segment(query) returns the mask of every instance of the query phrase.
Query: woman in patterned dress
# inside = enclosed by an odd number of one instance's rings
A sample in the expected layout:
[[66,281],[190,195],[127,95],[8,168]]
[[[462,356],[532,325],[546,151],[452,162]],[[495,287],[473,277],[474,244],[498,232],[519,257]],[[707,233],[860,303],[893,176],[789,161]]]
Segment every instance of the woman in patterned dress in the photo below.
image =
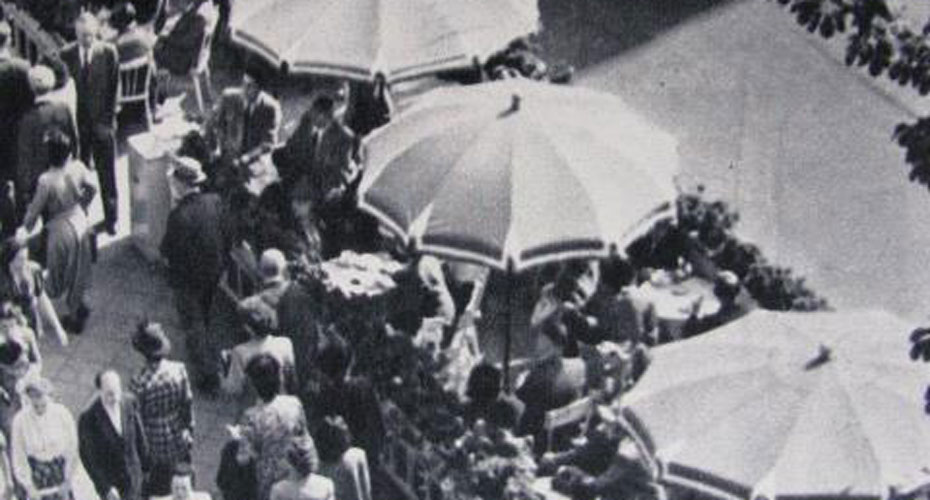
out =
[[272,485],[287,477],[291,469],[287,462],[287,451],[290,444],[295,438],[309,438],[304,410],[302,405],[296,397],[280,394],[281,384],[281,366],[275,358],[267,354],[260,354],[249,362],[246,371],[260,399],[258,403],[247,410],[243,416],[242,431],[255,454],[259,493],[258,500],[269,500]]
[[145,357],[146,365],[131,382],[130,387],[136,398],[145,434],[148,441],[150,468],[149,475],[143,487],[144,497],[170,495],[173,472],[178,463],[191,463],[192,435],[194,423],[192,405],[193,397],[186,369],[183,363],[164,359],[171,349],[170,342],[159,324],[146,321],[140,324],[133,339],[133,347]]

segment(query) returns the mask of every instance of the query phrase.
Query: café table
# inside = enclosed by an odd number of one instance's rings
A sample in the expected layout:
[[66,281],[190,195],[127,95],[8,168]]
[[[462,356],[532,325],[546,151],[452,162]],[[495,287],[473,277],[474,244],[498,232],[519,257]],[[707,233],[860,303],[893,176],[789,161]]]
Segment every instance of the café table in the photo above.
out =
[[648,281],[640,286],[637,291],[640,297],[653,304],[658,321],[659,337],[660,343],[676,340],[682,338],[682,331],[697,303],[701,303],[696,313],[699,318],[716,312],[720,306],[719,302],[713,293],[713,284],[706,280],[693,276],[682,279],[676,279],[667,273],[659,272],[655,279]]
[[552,476],[547,476],[545,477],[538,477],[533,482],[532,489],[537,493],[547,500],[571,500],[571,497],[556,491],[552,487]]

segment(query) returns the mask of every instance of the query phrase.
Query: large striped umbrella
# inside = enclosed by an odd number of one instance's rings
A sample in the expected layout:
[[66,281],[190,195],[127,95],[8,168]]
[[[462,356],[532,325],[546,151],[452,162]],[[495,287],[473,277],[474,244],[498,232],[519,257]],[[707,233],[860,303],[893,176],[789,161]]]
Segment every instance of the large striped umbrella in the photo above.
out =
[[652,350],[653,362],[642,379],[624,398],[624,416],[643,445],[655,457],[664,479],[726,498],[749,500],[760,498],[776,500],[881,499],[910,491],[930,481],[930,417],[924,414],[924,393],[928,378],[923,366],[908,359],[910,325],[885,312],[852,312],[784,313],[758,311],[708,334]]
[[368,81],[381,72],[389,83],[411,79],[441,71],[469,67],[504,47],[514,39],[533,33],[538,29],[538,11],[535,0],[250,0],[237,2],[230,16],[231,39],[276,65],[287,63],[292,73],[316,74]]
[[369,135],[363,146],[366,169],[359,204],[420,251],[515,271],[550,261],[605,256],[613,244],[621,249],[658,217],[669,217],[676,191],[673,177],[677,169],[676,140],[649,124],[617,97],[584,89],[514,79],[478,85],[438,89],[428,93],[391,123]]

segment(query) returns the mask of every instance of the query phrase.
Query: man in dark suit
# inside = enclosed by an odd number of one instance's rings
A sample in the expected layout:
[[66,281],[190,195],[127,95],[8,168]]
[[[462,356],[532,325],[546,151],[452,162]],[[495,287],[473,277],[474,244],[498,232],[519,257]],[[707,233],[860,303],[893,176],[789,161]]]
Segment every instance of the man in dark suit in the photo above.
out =
[[154,55],[157,66],[168,70],[172,75],[185,76],[195,67],[201,56],[202,50],[210,50],[204,47],[205,38],[215,26],[217,14],[211,3],[204,0],[196,0],[189,5],[169,31],[161,34],[155,44]]
[[17,142],[16,133],[18,123],[23,114],[31,107],[33,96],[28,76],[29,64],[25,61],[12,55],[10,46],[11,38],[11,27],[6,22],[0,21],[0,128],[3,132],[0,136],[0,181],[9,181],[14,179],[15,175],[16,146]]
[[216,108],[207,126],[207,136],[213,148],[218,149],[220,158],[217,176],[213,181],[222,190],[231,183],[245,176],[244,169],[263,154],[270,152],[277,142],[282,116],[280,105],[272,96],[262,90],[255,78],[246,74],[241,88],[231,88],[224,91]]
[[45,137],[49,130],[57,129],[65,132],[72,141],[75,154],[77,150],[77,130],[68,106],[61,102],[47,99],[47,95],[55,86],[55,75],[49,67],[39,65],[31,69],[29,75],[33,91],[36,97],[34,105],[21,119],[18,127],[17,138],[18,143],[15,184],[18,214],[20,218],[25,215],[26,208],[33,195],[39,177],[48,167],[48,155]]
[[114,45],[97,40],[98,20],[91,14],[85,13],[80,15],[75,23],[77,42],[62,49],[60,56],[67,66],[77,88],[77,122],[80,139],[80,157],[89,166],[91,159],[100,179],[106,229],[110,234],[115,234],[117,218],[117,193],[115,171],[116,148],[115,137],[119,63],[117,51]]
[[182,157],[176,159],[174,168],[169,173],[170,188],[177,203],[170,213],[161,246],[161,254],[167,260],[169,285],[173,288],[176,307],[182,328],[186,332],[189,355],[197,377],[197,382],[204,390],[214,391],[218,388],[220,368],[219,353],[208,327],[209,314],[215,293],[231,247],[227,220],[224,215],[222,200],[216,193],[202,193],[201,186],[207,179],[199,162],[190,158]]
[[276,153],[275,161],[285,182],[293,182],[303,176],[307,176],[311,186],[320,201],[333,202],[340,198],[355,180],[359,172],[355,161],[356,139],[352,131],[335,119],[335,101],[330,97],[325,95],[316,99],[302,119],[300,124],[283,148]]
[[277,142],[282,117],[280,105],[275,98],[263,91],[255,78],[248,74],[244,74],[241,88],[230,88],[225,90],[208,126],[208,134],[223,157],[244,164],[250,163],[249,159],[257,156],[262,151],[269,151]]
[[95,382],[98,392],[98,399],[79,417],[79,449],[81,458],[101,500],[141,500],[143,470],[147,469],[147,446],[140,416],[132,401],[123,397],[120,377],[115,371],[107,370],[97,375]]

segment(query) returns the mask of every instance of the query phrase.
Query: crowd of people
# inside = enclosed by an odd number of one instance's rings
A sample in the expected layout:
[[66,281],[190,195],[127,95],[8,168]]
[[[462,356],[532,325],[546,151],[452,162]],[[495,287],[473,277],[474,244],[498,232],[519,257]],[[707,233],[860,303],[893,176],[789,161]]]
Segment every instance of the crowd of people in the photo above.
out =
[[[228,425],[229,439],[221,454],[215,483],[226,500],[371,500],[371,477],[383,458],[387,430],[382,403],[398,377],[376,359],[382,346],[398,341],[441,354],[447,390],[458,397],[462,425],[485,436],[532,436],[540,474],[555,474],[558,487],[581,498],[657,498],[663,495],[638,448],[617,419],[616,398],[647,369],[650,347],[664,341],[654,304],[638,290],[649,277],[618,255],[602,261],[569,262],[539,271],[529,293],[534,304],[528,326],[533,358],[515,384],[505,369],[483,359],[476,327],[482,323],[482,304],[495,300],[489,270],[414,254],[381,231],[377,221],[357,208],[357,190],[364,173],[359,156],[360,138],[389,120],[392,105],[385,81],[345,84],[346,93],[316,97],[289,136],[283,138],[281,106],[259,74],[244,74],[241,85],[222,90],[199,130],[190,134],[173,157],[168,179],[173,203],[160,249],[188,353],[187,363],[171,360],[171,343],[160,323],[141,321],[131,341],[145,363],[124,394],[119,374],[107,369],[96,376],[97,399],[78,419],[54,399],[50,381],[42,377],[37,335],[52,334],[64,344],[84,329],[91,311],[85,299],[91,280],[97,232],[116,232],[118,197],[115,179],[118,66],[148,56],[161,72],[183,77],[198,63],[205,42],[229,14],[223,4],[192,0],[185,2],[98,2],[73,15],[73,43],[33,67],[11,54],[11,27],[0,21],[0,165],[6,192],[0,203],[2,230],[0,384],[5,498],[40,500],[113,500],[171,496],[183,500],[206,496],[193,490],[194,394],[225,399],[241,417]],[[318,285],[321,264],[347,251],[384,254],[404,266],[399,282],[409,298],[363,319],[337,317]],[[706,314],[697,300],[680,336],[695,336],[741,316],[753,307],[735,274],[726,271],[712,276],[718,309]],[[219,333],[211,325],[221,280],[237,251],[255,266],[258,287],[236,304],[241,329]],[[570,78],[553,72],[519,40],[476,71],[478,78]],[[587,397],[597,403],[581,437],[545,429],[546,413]],[[248,183],[271,164],[277,178],[257,192]],[[88,207],[100,198],[104,221],[92,223]],[[466,72],[441,76],[465,82],[477,76]],[[154,90],[150,99],[156,107],[161,92]],[[76,99],[62,97],[70,87]]]

